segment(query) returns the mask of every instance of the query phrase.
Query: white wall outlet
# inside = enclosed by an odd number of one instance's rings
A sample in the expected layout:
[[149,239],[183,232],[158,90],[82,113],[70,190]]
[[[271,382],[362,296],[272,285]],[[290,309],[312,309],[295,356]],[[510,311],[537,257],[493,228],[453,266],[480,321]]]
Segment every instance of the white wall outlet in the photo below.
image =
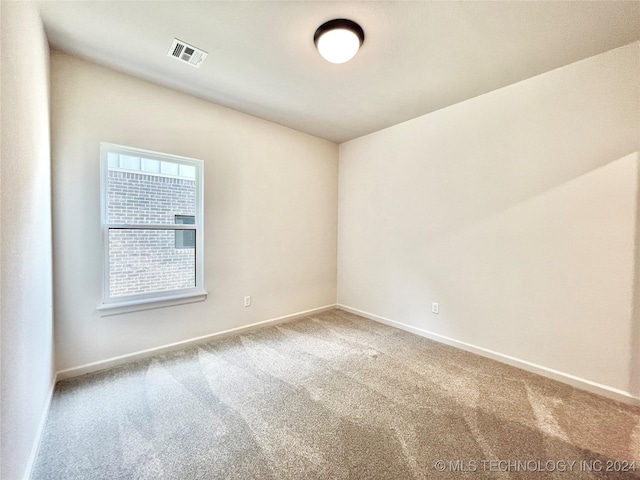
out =
[[433,314],[439,314],[439,304],[435,302],[433,302],[432,305],[431,310]]
[[251,305],[251,296],[245,296],[244,299],[244,307],[250,307]]

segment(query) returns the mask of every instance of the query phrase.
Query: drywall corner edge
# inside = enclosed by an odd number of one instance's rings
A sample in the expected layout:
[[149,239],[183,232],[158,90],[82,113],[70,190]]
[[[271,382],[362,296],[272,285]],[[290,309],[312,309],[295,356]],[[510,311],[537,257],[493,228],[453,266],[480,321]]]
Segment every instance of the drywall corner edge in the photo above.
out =
[[[640,397],[640,152],[635,153],[636,174],[635,223],[634,256],[632,302],[632,322],[630,335],[631,339],[630,377],[629,382],[629,392],[636,397]],[[638,44],[638,53],[640,56],[640,41]],[[639,132],[639,148],[640,146],[640,130]]]
[[640,398],[629,393],[615,388],[536,364],[514,357],[497,352],[418,328],[393,320],[338,303],[336,307],[343,310],[383,324],[403,330],[429,339],[447,345],[519,368],[523,370],[543,376],[595,394],[633,406],[640,407]]
[[58,380],[57,375],[55,373],[48,393],[48,397],[41,414],[37,432],[23,477],[24,480],[30,480],[32,476],[41,444],[50,409],[55,391],[55,387]]

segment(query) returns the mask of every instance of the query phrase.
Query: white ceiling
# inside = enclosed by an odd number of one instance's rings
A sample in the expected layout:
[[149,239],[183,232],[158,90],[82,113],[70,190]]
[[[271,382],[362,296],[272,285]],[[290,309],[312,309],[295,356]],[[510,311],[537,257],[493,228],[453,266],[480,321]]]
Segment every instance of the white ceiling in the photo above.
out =
[[[38,3],[51,46],[171,88],[336,142],[342,142],[433,111],[541,73],[640,39],[640,2],[605,1],[483,2],[417,2],[241,1],[209,2],[47,1]],[[312,40],[317,26],[332,18],[350,18],[363,26],[366,38],[362,49],[351,62],[340,65],[329,64],[318,55]],[[166,56],[174,36],[209,53],[200,70]]]

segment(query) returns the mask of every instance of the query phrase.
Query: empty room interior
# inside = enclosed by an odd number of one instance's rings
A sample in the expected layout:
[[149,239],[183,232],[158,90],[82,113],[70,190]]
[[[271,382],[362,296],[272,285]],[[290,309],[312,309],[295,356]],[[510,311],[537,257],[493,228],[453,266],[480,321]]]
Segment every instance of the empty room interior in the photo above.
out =
[[1,1],[1,8],[1,296],[1,479],[271,479],[640,478],[640,1],[462,2],[188,1]]

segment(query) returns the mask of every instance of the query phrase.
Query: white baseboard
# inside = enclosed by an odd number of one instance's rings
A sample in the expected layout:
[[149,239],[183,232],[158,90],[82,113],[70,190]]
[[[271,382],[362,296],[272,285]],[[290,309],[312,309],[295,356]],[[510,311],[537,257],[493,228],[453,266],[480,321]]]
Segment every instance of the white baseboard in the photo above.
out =
[[23,478],[25,480],[30,480],[35,464],[42,440],[43,435],[53,397],[57,380],[57,375],[55,373],[49,390],[46,402],[41,414],[40,420],[34,441]]
[[248,325],[211,334],[166,345],[152,348],[87,364],[62,370],[57,372],[57,380],[63,380],[129,363],[163,353],[176,350],[194,345],[206,343],[212,340],[242,333],[264,327],[287,321],[314,313],[317,313],[337,307],[333,304],[321,307],[259,322]]
[[627,392],[618,389],[546,367],[514,357],[500,353],[425,330],[360,310],[345,305],[337,304],[338,308],[387,325],[445,344],[504,363],[578,388],[593,393],[634,406],[640,406],[640,398],[634,396]]

